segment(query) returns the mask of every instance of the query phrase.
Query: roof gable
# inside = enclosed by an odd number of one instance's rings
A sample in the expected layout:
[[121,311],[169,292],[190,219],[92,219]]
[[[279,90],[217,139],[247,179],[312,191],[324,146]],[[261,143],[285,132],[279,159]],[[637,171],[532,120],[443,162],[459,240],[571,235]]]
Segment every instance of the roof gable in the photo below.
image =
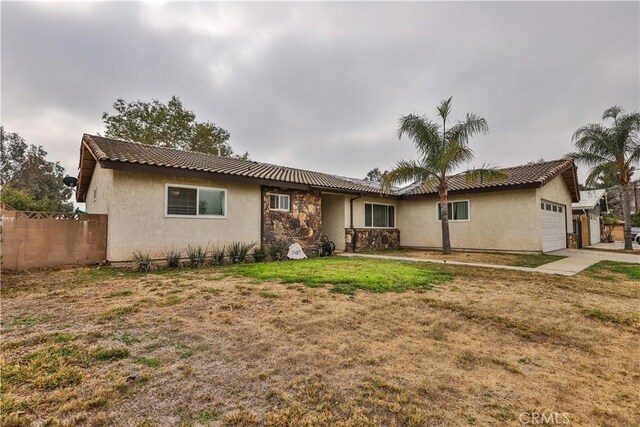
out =
[[[577,169],[572,159],[561,159],[498,169],[506,175],[503,179],[488,181],[468,181],[464,173],[448,177],[448,186],[449,192],[497,191],[523,188],[538,188],[544,186],[557,176],[561,175],[571,194],[574,201],[579,200],[577,180]],[[420,184],[415,183],[402,189],[397,193],[407,197],[434,194],[438,193],[436,183]]]

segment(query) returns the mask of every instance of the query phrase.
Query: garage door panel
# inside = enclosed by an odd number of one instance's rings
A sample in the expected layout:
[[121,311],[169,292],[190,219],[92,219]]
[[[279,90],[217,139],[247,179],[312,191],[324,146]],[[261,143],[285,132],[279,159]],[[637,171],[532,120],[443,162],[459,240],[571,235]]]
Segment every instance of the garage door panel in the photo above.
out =
[[543,252],[547,252],[566,248],[566,214],[564,206],[550,201],[541,200],[541,227],[543,248]]
[[595,244],[600,242],[600,221],[598,216],[591,214],[590,215],[590,244]]

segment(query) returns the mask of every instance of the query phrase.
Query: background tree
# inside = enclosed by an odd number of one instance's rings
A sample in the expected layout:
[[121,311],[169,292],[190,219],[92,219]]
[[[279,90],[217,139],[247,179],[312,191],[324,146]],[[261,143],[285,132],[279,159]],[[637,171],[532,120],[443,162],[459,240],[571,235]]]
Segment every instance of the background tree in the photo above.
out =
[[241,156],[234,155],[233,151],[229,143],[230,133],[225,129],[217,126],[211,122],[198,122],[195,115],[192,111],[185,109],[178,97],[173,96],[167,103],[163,103],[156,99],[147,102],[140,100],[128,102],[120,98],[113,104],[116,114],[112,115],[104,111],[102,118],[106,129],[105,136],[151,145],[205,153],[227,157],[233,157],[248,158],[248,152]]
[[366,181],[381,182],[384,175],[388,173],[388,171],[381,172],[379,167],[377,167],[369,171],[364,179]]
[[[2,164],[0,179],[2,187],[2,201],[19,210],[71,211],[73,206],[69,199],[73,191],[61,183],[64,176],[64,168],[57,162],[53,162],[46,159],[47,153],[41,146],[29,145],[16,133],[6,132],[3,126],[0,126],[0,160]],[[21,206],[31,206],[31,208],[23,208],[11,205],[16,202]]]
[[[401,117],[398,133],[399,140],[404,135],[408,136],[413,142],[417,150],[419,159],[410,161],[402,160],[383,179],[384,186],[387,190],[393,185],[413,181],[422,184],[433,184],[437,187],[440,203],[443,253],[447,254],[451,253],[451,248],[449,228],[448,195],[448,181],[449,175],[456,171],[459,167],[472,160],[473,153],[468,144],[470,138],[477,133],[488,133],[488,127],[485,119],[474,114],[467,114],[465,120],[456,122],[453,126],[447,128],[448,120],[451,110],[452,97],[441,102],[437,109],[441,125],[425,117],[412,114]],[[479,168],[463,172],[468,182],[491,180],[503,178],[504,174],[496,169],[488,168]]]
[[592,167],[586,181],[587,186],[592,186],[603,176],[615,176],[621,189],[623,210],[625,250],[632,250],[631,227],[630,182],[635,167],[640,161],[640,113],[633,113],[623,114],[623,109],[617,105],[605,110],[602,116],[602,120],[613,120],[612,127],[607,127],[599,123],[583,125],[575,132],[573,138],[577,151],[570,154],[573,159]]

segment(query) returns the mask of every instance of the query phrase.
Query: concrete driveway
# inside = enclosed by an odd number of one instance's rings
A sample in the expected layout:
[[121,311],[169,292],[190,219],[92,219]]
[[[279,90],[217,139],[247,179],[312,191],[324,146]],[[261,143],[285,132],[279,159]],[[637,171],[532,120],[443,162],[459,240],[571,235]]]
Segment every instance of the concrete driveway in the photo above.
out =
[[558,255],[568,257],[561,260],[546,264],[535,268],[534,271],[567,275],[574,275],[594,264],[601,261],[610,261],[640,264],[640,255],[580,249],[563,249],[558,251],[548,252],[552,255]]
[[[590,248],[608,250],[624,250],[624,241],[615,241],[610,243],[597,243],[589,246]],[[640,250],[640,245],[633,241],[632,244],[633,250]]]

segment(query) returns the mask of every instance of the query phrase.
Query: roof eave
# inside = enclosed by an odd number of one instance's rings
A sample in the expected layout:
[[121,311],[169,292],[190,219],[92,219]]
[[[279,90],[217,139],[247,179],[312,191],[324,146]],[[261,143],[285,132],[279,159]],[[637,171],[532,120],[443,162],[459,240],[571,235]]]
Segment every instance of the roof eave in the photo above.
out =
[[[99,161],[99,164],[106,169],[114,169],[133,172],[169,175],[195,178],[216,179],[234,182],[247,183],[284,188],[312,191],[328,191],[345,194],[381,196],[381,193],[374,191],[367,191],[320,186],[296,183],[286,181],[274,180],[259,178],[201,170],[187,169],[176,167],[145,164],[104,159]],[[399,198],[392,194],[384,197],[389,198]]]

